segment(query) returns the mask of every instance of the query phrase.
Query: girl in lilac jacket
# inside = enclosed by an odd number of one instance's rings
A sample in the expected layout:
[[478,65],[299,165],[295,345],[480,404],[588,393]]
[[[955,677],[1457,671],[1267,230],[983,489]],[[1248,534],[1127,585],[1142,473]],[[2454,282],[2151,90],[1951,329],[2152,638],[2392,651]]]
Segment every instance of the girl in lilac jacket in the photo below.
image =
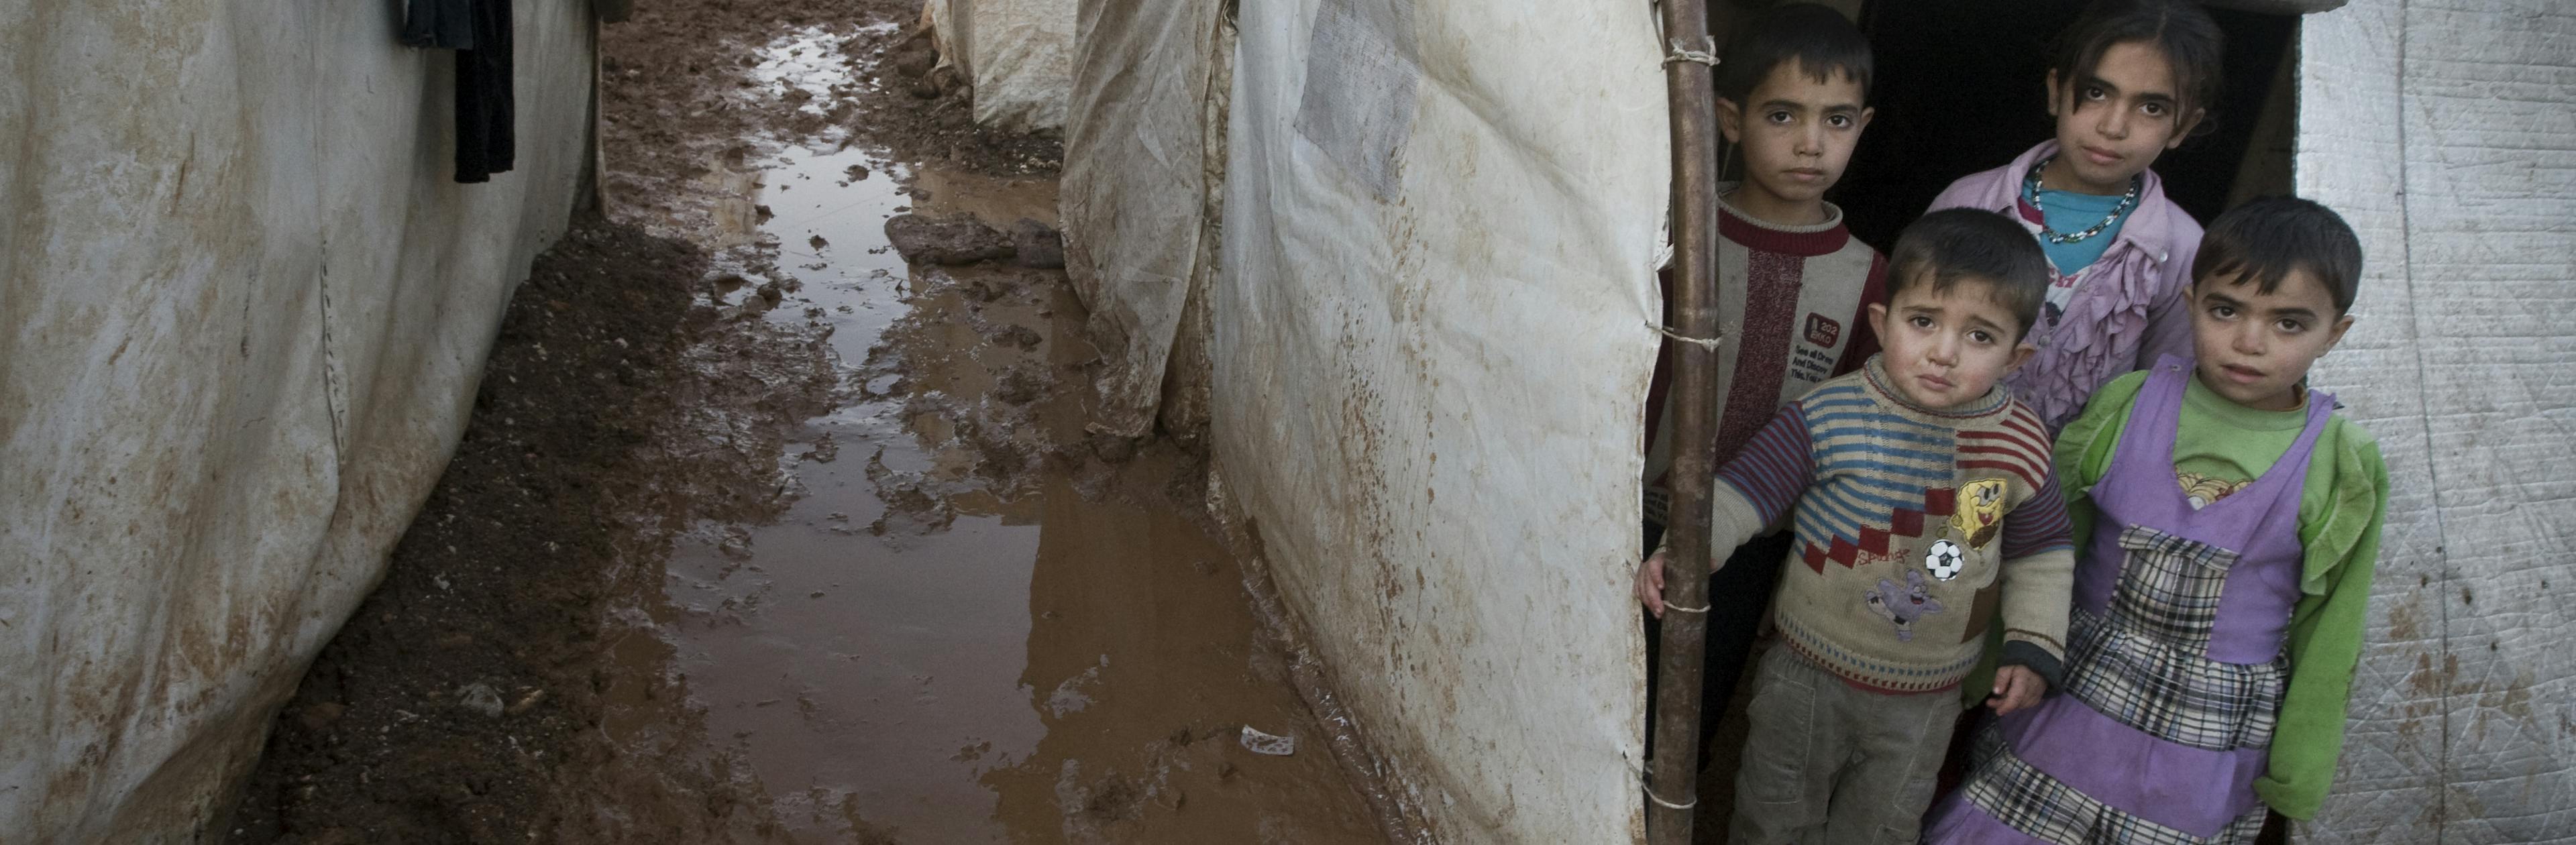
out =
[[2167,198],[2151,165],[2162,152],[2180,145],[2201,122],[2218,87],[2222,38],[2216,24],[2198,7],[2182,0],[2108,0],[2092,6],[2061,36],[2046,84],[2057,133],[2007,165],[1958,179],[1933,202],[1931,208],[1971,207],[1997,211],[2020,221],[2040,242],[2055,272],[2042,318],[2030,335],[2041,351],[2006,381],[2016,397],[2034,409],[2054,432],[2076,417],[2092,392],[2121,374],[2145,368],[2164,355],[2191,356],[2191,317],[2182,299],[2203,229],[2191,216]]

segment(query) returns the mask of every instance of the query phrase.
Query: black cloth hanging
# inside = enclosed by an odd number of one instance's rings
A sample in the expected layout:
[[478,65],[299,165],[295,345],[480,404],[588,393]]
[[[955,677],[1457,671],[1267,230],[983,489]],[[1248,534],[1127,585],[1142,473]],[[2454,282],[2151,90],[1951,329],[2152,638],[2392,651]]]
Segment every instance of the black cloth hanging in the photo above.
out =
[[465,50],[474,48],[472,23],[470,17],[472,0],[412,0],[408,4],[401,42],[412,47]]
[[466,5],[473,47],[456,51],[455,88],[456,121],[455,180],[460,183],[488,182],[491,174],[510,171],[514,165],[514,99],[512,75],[512,3],[508,0],[415,0],[414,9],[428,3]]

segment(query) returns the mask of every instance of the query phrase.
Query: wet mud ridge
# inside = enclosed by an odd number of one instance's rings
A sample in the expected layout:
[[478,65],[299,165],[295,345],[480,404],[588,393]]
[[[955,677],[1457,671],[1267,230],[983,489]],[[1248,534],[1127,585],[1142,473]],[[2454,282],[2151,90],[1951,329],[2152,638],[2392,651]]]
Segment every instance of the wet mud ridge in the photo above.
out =
[[651,4],[603,37],[609,219],[579,221],[516,292],[456,459],[397,548],[387,578],[317,660],[283,713],[224,833],[232,843],[485,842],[1385,842],[1381,821],[1331,750],[1349,731],[1317,721],[1297,691],[1303,667],[1259,620],[1243,568],[1209,532],[1203,460],[1167,442],[1088,435],[1085,315],[1059,268],[1052,138],[981,131],[960,118],[972,92],[928,51],[916,3],[695,1]]
[[666,409],[657,392],[673,380],[688,306],[687,284],[707,263],[693,246],[592,220],[579,222],[539,260],[515,297],[490,357],[468,430],[434,492],[397,546],[386,578],[325,649],[281,715],[229,831],[234,842],[527,841],[529,832],[550,829],[566,771],[597,765],[607,750],[579,738],[596,729],[600,690],[589,667],[599,653],[605,620],[599,613],[621,558],[596,521],[621,509],[613,479],[631,473],[646,421]]

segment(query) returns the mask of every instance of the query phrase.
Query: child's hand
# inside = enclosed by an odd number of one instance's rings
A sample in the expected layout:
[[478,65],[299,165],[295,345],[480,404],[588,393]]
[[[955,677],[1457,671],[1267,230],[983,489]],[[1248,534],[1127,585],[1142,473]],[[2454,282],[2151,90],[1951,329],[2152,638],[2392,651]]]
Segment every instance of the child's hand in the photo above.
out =
[[1661,594],[1664,582],[1664,563],[1667,552],[1660,549],[1639,565],[1635,578],[1635,591],[1640,601],[1653,617],[1660,619],[1663,614],[1664,606]]
[[1993,693],[1986,701],[1998,716],[2037,705],[2047,690],[2047,682],[2034,671],[2025,666],[2013,665],[1998,668]]

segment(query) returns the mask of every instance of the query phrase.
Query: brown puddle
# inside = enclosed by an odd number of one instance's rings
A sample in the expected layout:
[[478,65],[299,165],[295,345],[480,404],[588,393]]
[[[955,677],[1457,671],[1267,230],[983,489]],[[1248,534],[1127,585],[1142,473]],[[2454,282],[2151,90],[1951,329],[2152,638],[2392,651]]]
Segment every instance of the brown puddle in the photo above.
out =
[[[1381,834],[1292,685],[1283,656],[1255,620],[1237,563],[1183,513],[1202,508],[1183,458],[1167,446],[1093,448],[1084,437],[1082,312],[1058,271],[999,266],[908,269],[886,244],[882,224],[926,191],[922,213],[971,213],[1001,229],[1022,216],[1053,223],[1053,180],[1003,180],[911,169],[856,147],[823,154],[797,148],[709,178],[742,180],[753,214],[717,215],[755,228],[730,234],[775,244],[780,286],[756,271],[710,295],[729,312],[759,309],[762,288],[786,292],[756,320],[826,338],[842,383],[823,412],[789,435],[774,502],[747,522],[700,521],[678,527],[663,588],[615,614],[633,627],[616,646],[603,731],[632,756],[674,754],[675,721],[697,720],[724,768],[755,781],[781,828],[763,837],[818,842],[1383,842]],[[1241,739],[1246,726],[1297,741],[1288,756],[1253,753]]]
[[[1384,842],[1347,769],[1356,741],[1342,716],[1320,725],[1297,691],[1332,712],[1311,656],[1293,663],[1257,622],[1278,600],[1202,531],[1204,468],[1175,446],[1086,435],[1084,315],[1059,271],[1003,266],[910,269],[886,247],[884,220],[903,211],[973,214],[998,227],[1054,217],[1052,178],[989,178],[901,163],[942,152],[958,171],[1035,174],[1056,168],[1052,140],[973,129],[962,87],[928,98],[877,65],[923,40],[890,22],[918,20],[918,0],[778,0],[764,5],[675,0],[602,32],[604,194],[613,220],[578,220],[515,293],[456,457],[398,546],[384,581],[305,673],[226,824],[231,843],[500,842],[598,843]],[[1284,757],[1246,748],[1246,727],[1294,741]]]

